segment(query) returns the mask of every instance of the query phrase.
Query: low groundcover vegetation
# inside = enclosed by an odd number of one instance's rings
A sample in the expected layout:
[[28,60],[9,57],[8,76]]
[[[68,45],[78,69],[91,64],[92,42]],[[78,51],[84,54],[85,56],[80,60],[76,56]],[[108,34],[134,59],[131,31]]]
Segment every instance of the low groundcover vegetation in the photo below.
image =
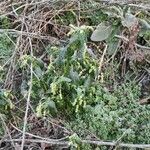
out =
[[150,66],[150,16],[148,6],[150,6],[150,2],[116,2],[96,1],[92,0],[82,1],[57,0],[51,1],[30,1],[26,2],[18,0],[12,2],[0,2],[0,103],[0,149],[34,149],[38,150],[58,149],[97,150],[120,149],[143,149],[150,148]]

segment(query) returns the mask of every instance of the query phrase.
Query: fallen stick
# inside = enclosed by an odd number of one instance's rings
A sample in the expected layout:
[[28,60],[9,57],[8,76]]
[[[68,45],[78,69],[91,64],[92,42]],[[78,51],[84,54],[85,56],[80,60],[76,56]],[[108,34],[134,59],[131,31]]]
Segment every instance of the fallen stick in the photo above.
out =
[[[87,140],[81,140],[81,143],[87,144],[91,144],[99,146],[116,146],[120,147],[133,148],[141,148],[143,149],[150,148],[150,144],[128,144],[124,143],[108,142],[99,141]],[[24,138],[25,142],[38,143],[44,143],[52,145],[62,145],[67,146],[69,145],[69,141],[49,141],[45,140],[33,139],[25,139]],[[21,139],[13,139],[9,140],[7,139],[2,141],[7,142],[20,142],[23,140]]]

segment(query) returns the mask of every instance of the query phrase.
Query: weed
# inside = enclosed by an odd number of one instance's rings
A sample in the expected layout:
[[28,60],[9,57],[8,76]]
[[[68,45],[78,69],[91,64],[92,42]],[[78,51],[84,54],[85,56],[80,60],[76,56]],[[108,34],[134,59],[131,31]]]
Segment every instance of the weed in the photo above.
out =
[[0,90],[0,101],[1,99],[0,104],[0,113],[3,114],[8,114],[10,110],[11,108],[12,110],[13,106],[12,102],[13,96],[10,91],[4,90]]
[[9,39],[5,34],[1,34],[3,35],[0,35],[0,62],[2,63],[8,60],[8,57],[9,59],[12,52],[12,43]]
[[11,24],[9,18],[7,17],[2,17],[4,18],[0,18],[0,26],[2,29],[6,29],[10,28]]
[[85,138],[91,133],[98,137],[97,138],[105,140],[115,140],[119,139],[124,132],[127,132],[121,140],[124,142],[141,143],[149,143],[150,128],[149,123],[149,115],[150,110],[149,106],[141,106],[138,102],[137,100],[140,94],[139,92],[139,88],[135,83],[131,82],[130,83],[124,84],[116,87],[112,93],[106,90],[103,90],[103,88],[99,88],[99,93],[97,93],[97,102],[94,106],[90,106],[86,107],[86,112],[82,115],[77,115],[77,119],[73,119],[72,122],[67,124],[71,129],[83,138]]

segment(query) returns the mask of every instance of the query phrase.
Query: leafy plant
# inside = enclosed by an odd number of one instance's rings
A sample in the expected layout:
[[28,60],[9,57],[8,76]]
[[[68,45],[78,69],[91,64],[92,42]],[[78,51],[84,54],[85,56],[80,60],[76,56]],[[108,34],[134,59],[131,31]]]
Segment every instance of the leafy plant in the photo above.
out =
[[10,28],[11,25],[10,21],[8,17],[0,17],[0,27],[4,29],[6,29]]
[[134,15],[132,13],[128,7],[126,6],[122,8],[119,6],[113,6],[107,8],[109,9],[102,11],[110,17],[114,18],[116,20],[111,19],[111,21],[105,21],[99,24],[96,29],[93,33],[91,37],[91,40],[94,41],[103,41],[105,40],[108,46],[108,54],[110,54],[111,55],[116,53],[118,49],[119,40],[114,36],[121,33],[121,29],[126,28],[130,31],[130,28],[134,26],[135,24],[139,23],[143,31],[147,31],[150,29],[150,25],[149,25],[148,21],[145,20],[137,17]]
[[12,52],[13,47],[12,44],[11,40],[4,34],[1,34],[0,37],[0,60],[1,64],[6,61],[7,61],[10,56]]
[[110,93],[108,90],[104,90],[103,88],[99,88],[99,89],[96,93],[96,98],[97,102],[95,105],[86,107],[86,113],[75,116],[78,118],[71,120],[73,121],[68,124],[67,123],[67,127],[71,128],[73,131],[80,135],[81,138],[86,138],[91,132],[91,136],[93,135],[100,139],[107,140],[115,140],[115,141],[120,138],[123,134],[125,131],[125,135],[124,135],[121,140],[125,142],[140,143],[149,143],[150,136],[149,128],[150,130],[149,121],[149,113],[150,111],[149,106],[141,106],[138,102],[137,100],[139,96],[139,87],[134,84],[136,83],[130,82],[130,83],[124,84],[115,88],[114,90],[115,91]]
[[3,114],[7,114],[11,111],[9,110],[15,107],[14,106],[12,102],[13,96],[10,91],[4,90],[1,89],[0,92],[0,113]]
[[70,143],[69,141],[69,145],[71,145],[72,149],[74,148],[77,149],[81,149],[79,148],[81,144],[81,140],[78,136],[77,134],[74,134],[70,136],[69,139]]
[[[45,65],[42,61],[27,55],[25,55],[20,59],[21,67],[24,68],[28,67],[31,62],[32,62],[35,75],[33,79],[33,83],[32,98],[36,100],[39,99],[36,110],[38,115],[44,115],[52,114],[51,111],[53,109],[55,113],[59,110],[65,109],[69,113],[81,111],[89,102],[89,104],[93,102],[93,97],[94,88],[89,85],[94,85],[97,74],[98,64],[97,60],[93,59],[86,49],[88,49],[86,44],[89,33],[91,29],[90,27],[84,26],[79,27],[75,27],[71,25],[71,30],[68,35],[71,35],[69,42],[65,47],[58,49],[60,48],[51,47],[47,49],[48,54],[49,52],[49,57],[51,57],[51,61],[48,65],[47,69],[42,67]],[[25,91],[26,88],[21,88]],[[25,94],[26,92],[21,91]]]
[[[70,149],[92,150],[106,150],[111,148],[108,146],[97,146],[93,144],[83,144],[81,139],[99,139],[105,141],[116,141],[120,138],[120,142],[131,143],[150,143],[150,125],[149,121],[150,109],[148,105],[139,105],[140,87],[133,80],[135,74],[140,76],[139,80],[147,78],[149,70],[145,68],[149,65],[149,59],[145,56],[146,64],[142,65],[142,71],[135,65],[131,66],[130,59],[132,54],[128,53],[129,47],[129,43],[136,49],[134,42],[146,46],[150,46],[150,23],[149,18],[141,11],[137,13],[133,11],[128,7],[124,5],[117,4],[106,7],[107,3],[103,8],[102,2],[89,0],[87,1],[59,1],[39,3],[32,3],[25,7],[27,2],[14,3],[12,7],[4,2],[5,7],[3,11],[7,11],[11,10],[15,15],[5,15],[9,17],[0,18],[0,29],[11,31],[19,37],[17,44],[19,47],[13,56],[13,60],[9,61],[14,48],[11,40],[6,33],[0,35],[0,87],[4,88],[5,77],[10,84],[11,90],[5,89],[0,89],[0,117],[0,126],[5,126],[0,128],[0,135],[3,134],[8,120],[1,120],[6,116],[13,116],[11,120],[13,124],[19,128],[26,127],[26,131],[35,133],[39,128],[43,133],[37,133],[45,137],[45,131],[52,129],[47,135],[56,138],[61,138],[67,135],[59,125],[55,129],[49,123],[47,116],[61,118],[63,118],[65,128],[69,128],[74,134],[64,139],[69,141]],[[20,111],[26,104],[29,118],[25,118],[26,122],[19,123],[18,118],[24,118],[24,111]],[[127,74],[120,76],[120,71],[126,64],[127,68]],[[16,15],[23,16],[26,13],[25,24],[21,24],[22,21]],[[26,100],[29,92],[31,92],[30,99],[30,106]],[[33,46],[32,50],[33,56],[29,55],[29,46]],[[137,24],[137,30],[132,32],[132,27]],[[35,14],[34,19],[31,16],[30,10]],[[36,112],[37,118],[32,115],[32,111]],[[41,144],[42,148],[50,148],[45,145]],[[106,44],[107,51],[102,52]],[[32,91],[28,90],[32,82]],[[14,131],[11,138],[16,138]],[[26,44],[25,51],[21,48]],[[17,88],[12,84],[17,82]],[[57,146],[55,146],[50,149],[57,149]],[[125,65],[122,62],[127,60]],[[131,37],[135,37],[132,42]],[[53,134],[54,130],[54,136],[48,134]],[[31,72],[33,76],[31,79]],[[67,33],[70,28],[70,32]],[[57,121],[53,123],[57,124]]]

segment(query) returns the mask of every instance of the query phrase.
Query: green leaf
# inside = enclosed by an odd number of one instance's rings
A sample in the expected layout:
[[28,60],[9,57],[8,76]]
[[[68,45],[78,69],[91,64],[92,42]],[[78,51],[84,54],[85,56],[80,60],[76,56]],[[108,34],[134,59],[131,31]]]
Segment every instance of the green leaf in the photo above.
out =
[[43,76],[43,72],[41,68],[37,66],[34,71],[36,72],[34,73],[38,76],[36,77],[40,77],[39,78]]
[[57,63],[55,64],[59,64],[59,65],[63,63],[64,62],[67,50],[65,47],[62,47],[60,50],[60,51],[57,58],[55,62]]
[[86,51],[87,51],[87,47],[86,43],[83,43],[83,44],[78,53],[78,58],[83,59],[84,59]]
[[79,74],[75,71],[73,70],[73,66],[70,71],[70,76],[71,78],[74,82],[79,81]]
[[73,81],[69,78],[62,76],[58,79],[57,83],[66,82],[70,82]]
[[137,19],[134,15],[127,13],[126,13],[124,18],[121,20],[123,21],[121,21],[123,26],[129,28],[135,25],[138,20]]
[[118,26],[114,25],[116,26],[112,26],[113,30],[111,35],[110,36],[106,41],[108,45],[108,47],[107,51],[109,55],[115,55],[115,53],[116,53],[118,49],[119,39],[114,36],[116,35],[120,35],[121,33],[120,26],[116,25]]
[[56,113],[57,111],[56,106],[54,101],[53,101],[49,99],[45,102],[46,109],[47,108],[53,109]]
[[96,29],[93,33],[91,37],[91,40],[94,41],[102,41],[107,39],[110,35],[112,31],[112,27],[110,25],[108,26],[105,25],[105,23],[101,23]]
[[9,90],[6,90],[0,89],[0,113],[5,114],[9,113],[10,109],[13,109],[15,107],[12,102],[13,96]]
[[69,145],[73,146],[77,148],[80,143],[81,145],[81,140],[77,134],[75,133],[69,137]]
[[107,43],[108,45],[108,49],[107,50],[109,55],[112,55],[117,52],[118,45],[119,41],[119,39],[115,40],[113,40]]
[[28,86],[26,80],[23,80],[21,84],[20,90],[21,88],[21,93],[24,97],[27,96],[28,92],[27,88],[28,90]]
[[88,77],[85,81],[84,85],[86,89],[89,89],[91,84],[91,77],[89,75]]
[[140,23],[143,29],[150,29],[150,25],[147,21],[143,19],[139,19],[139,23]]
[[[40,101],[36,109],[36,113],[38,117],[40,117],[45,116],[50,114],[55,115],[57,113],[57,109],[54,101],[53,101],[49,98],[44,102],[43,103]],[[45,98],[44,99],[45,101]]]

